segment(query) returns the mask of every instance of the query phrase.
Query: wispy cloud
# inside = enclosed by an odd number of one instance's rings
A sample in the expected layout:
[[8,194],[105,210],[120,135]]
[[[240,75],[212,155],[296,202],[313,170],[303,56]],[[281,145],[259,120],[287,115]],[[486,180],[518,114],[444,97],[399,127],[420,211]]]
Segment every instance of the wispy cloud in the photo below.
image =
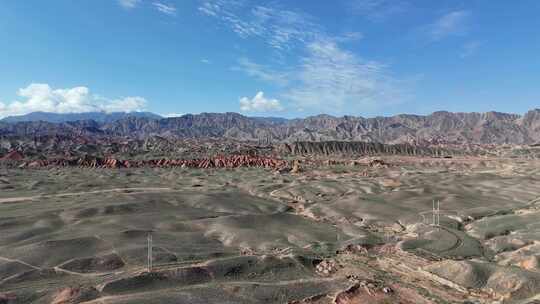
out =
[[160,116],[167,118],[168,118],[180,117],[186,114],[183,113],[169,113],[165,114],[161,114]]
[[363,60],[354,54],[341,48],[334,41],[316,41],[308,44],[308,55],[302,58],[298,71],[294,74],[295,80],[293,86],[289,87],[283,95],[300,109],[315,108],[330,112],[339,112],[347,110],[359,110],[365,107],[378,106],[400,101],[397,81],[388,74],[386,65],[376,62]]
[[146,100],[138,96],[134,96],[112,99],[93,94],[91,94],[89,89],[85,86],[63,89],[53,89],[47,84],[33,83],[26,87],[19,89],[18,94],[21,100],[5,104],[0,103],[0,117],[12,115],[21,115],[36,111],[60,113],[91,112],[95,111],[118,112],[126,112],[143,110],[146,104]]
[[259,113],[282,111],[283,108],[279,100],[275,99],[267,98],[264,96],[264,92],[260,91],[252,98],[243,97],[239,100],[240,106],[240,110],[244,112],[261,112]]
[[406,83],[396,79],[391,76],[386,65],[373,61],[367,61],[360,58],[351,52],[343,49],[333,40],[317,40],[307,45],[306,55],[301,57],[298,65],[277,71],[263,65],[257,64],[246,58],[242,58],[234,69],[242,71],[248,75],[275,85],[281,88],[280,96],[297,110],[310,109],[335,113],[346,111],[350,111],[398,103],[404,100],[407,93],[402,89]]
[[206,64],[211,64],[211,61],[208,59],[203,58],[203,59],[200,60],[201,63]]
[[462,47],[460,54],[461,59],[462,58],[466,58],[475,55],[480,47],[482,46],[482,42],[478,41],[472,41],[465,43]]
[[242,38],[257,37],[262,39],[270,46],[275,49],[280,51],[289,50],[297,44],[302,44],[312,39],[320,33],[319,26],[311,21],[311,17],[301,12],[288,10],[278,9],[274,7],[258,5],[251,7],[247,5],[244,1],[234,0],[210,0],[203,1],[199,7],[199,11],[208,16],[214,17],[226,24],[236,33]]
[[177,11],[176,7],[170,4],[166,4],[161,2],[157,2],[157,1],[152,3],[153,5],[159,12],[172,16],[176,15],[176,11]]
[[337,42],[341,42],[339,43],[346,42],[357,41],[363,39],[364,37],[364,35],[360,32],[345,32],[344,34],[336,36],[334,39]]
[[[371,108],[401,101],[400,90],[401,83],[390,75],[388,67],[382,63],[366,60],[345,48],[340,44],[362,38],[362,33],[356,32],[334,35],[327,34],[324,28],[318,25],[313,17],[302,12],[281,9],[275,6],[249,6],[244,2],[236,0],[205,0],[198,9],[205,15],[216,18],[227,25],[242,38],[255,38],[264,41],[271,50],[277,51],[278,60],[282,54],[290,57],[287,63],[278,63],[270,66],[256,62],[246,58],[241,58],[233,70],[241,71],[250,76],[277,86],[279,99],[289,108],[336,113],[343,111],[359,111],[363,108]],[[295,48],[296,61],[290,56]]]
[[238,62],[238,66],[233,67],[232,69],[237,71],[241,71],[254,78],[281,86],[285,86],[290,80],[290,76],[288,72],[282,71],[275,71],[268,67],[254,62],[247,58],[240,58]]
[[431,39],[431,40],[436,41],[440,40],[449,36],[457,36],[466,34],[468,30],[468,25],[471,14],[469,11],[463,10],[459,10],[450,12],[442,16],[427,28],[427,32]]
[[131,9],[137,7],[141,2],[141,0],[117,0],[119,4],[123,7],[127,9]]
[[382,21],[392,16],[405,12],[410,7],[409,3],[401,0],[352,0],[350,1],[346,1],[348,10],[349,8],[353,13],[361,15],[372,21]]

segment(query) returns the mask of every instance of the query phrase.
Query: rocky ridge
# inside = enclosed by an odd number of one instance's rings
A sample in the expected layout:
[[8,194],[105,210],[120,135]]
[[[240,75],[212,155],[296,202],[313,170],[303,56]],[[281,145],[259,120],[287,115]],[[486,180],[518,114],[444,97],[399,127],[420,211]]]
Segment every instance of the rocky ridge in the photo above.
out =
[[513,114],[495,112],[477,113],[455,113],[440,111],[426,116],[405,114],[388,117],[367,118],[350,116],[336,117],[328,115],[321,115],[292,120],[253,117],[249,117],[234,113],[215,113],[189,114],[179,117],[158,119],[132,116],[105,123],[87,120],[57,123],[39,121],[10,123],[0,121],[0,137],[13,136],[25,137],[50,135],[79,136],[112,136],[136,138],[147,138],[153,136],[172,138],[225,138],[244,141],[256,141],[265,143],[305,141],[352,141],[375,142],[389,144],[401,144],[405,143],[423,146],[430,145],[500,144],[510,144],[531,145],[540,143],[540,109],[534,109],[522,116]]

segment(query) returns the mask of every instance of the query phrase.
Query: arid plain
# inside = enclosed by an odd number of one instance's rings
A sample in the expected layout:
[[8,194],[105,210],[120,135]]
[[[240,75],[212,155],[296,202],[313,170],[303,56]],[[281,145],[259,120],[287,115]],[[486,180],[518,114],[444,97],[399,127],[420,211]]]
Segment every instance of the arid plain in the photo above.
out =
[[[266,168],[122,168],[118,169],[57,167],[29,168],[4,167],[0,173],[0,303],[382,303],[531,303],[540,291],[540,228],[538,224],[540,199],[540,162],[534,159],[469,156],[448,158],[401,156],[373,156],[347,159],[326,159],[316,164],[300,157],[291,170],[274,170]],[[152,236],[152,268],[148,271],[148,234]],[[433,212],[433,201],[439,202],[439,213]]]

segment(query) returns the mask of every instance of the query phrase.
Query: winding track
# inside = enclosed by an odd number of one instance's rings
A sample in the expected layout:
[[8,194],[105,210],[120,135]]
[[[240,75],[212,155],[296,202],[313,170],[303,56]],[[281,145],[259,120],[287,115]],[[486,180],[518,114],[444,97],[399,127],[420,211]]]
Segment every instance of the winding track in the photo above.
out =
[[[285,286],[293,284],[302,283],[317,283],[339,281],[339,279],[333,278],[309,278],[307,279],[301,279],[284,281],[272,282],[246,281],[219,282],[220,284],[237,286],[241,285],[274,286]],[[133,299],[153,292],[138,292],[140,293],[135,293],[120,295],[114,295],[101,297],[90,301],[80,303],[82,304],[100,304],[115,303],[116,301]],[[175,287],[168,290],[172,290],[177,291],[194,289],[208,287],[216,284],[217,282],[211,282],[200,284],[190,285],[182,287]],[[166,291],[167,289],[163,289],[162,292]]]
[[20,260],[16,259],[12,259],[0,256],[0,260],[6,261],[7,262],[14,262],[19,263],[21,264],[37,270],[40,270],[43,269],[37,266],[32,265]]
[[162,187],[139,187],[135,188],[118,188],[98,190],[89,191],[81,192],[63,193],[55,194],[41,195],[22,197],[0,198],[0,204],[5,203],[12,203],[40,199],[44,198],[63,197],[75,196],[92,194],[109,193],[113,192],[128,193],[135,192],[139,193],[152,192],[173,192],[177,191],[170,188]]

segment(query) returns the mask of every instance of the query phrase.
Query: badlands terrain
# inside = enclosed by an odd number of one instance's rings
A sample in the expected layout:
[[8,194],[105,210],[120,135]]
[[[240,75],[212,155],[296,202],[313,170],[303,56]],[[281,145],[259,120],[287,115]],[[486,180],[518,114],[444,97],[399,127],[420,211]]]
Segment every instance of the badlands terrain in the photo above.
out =
[[303,122],[241,117],[236,114],[188,115],[177,119],[123,118],[113,121],[42,122],[0,122],[0,304],[219,303],[305,303],[322,304],[399,303],[540,303],[540,148],[538,144],[538,109],[523,117],[506,114],[447,114],[367,120],[347,118],[315,117]]
[[[180,165],[161,167],[155,164],[138,167],[57,166],[53,165],[31,167],[23,160],[4,161],[0,177],[0,303],[363,303],[533,303],[540,293],[540,164],[537,159],[494,156],[414,156],[383,153],[369,156],[287,155],[280,167],[251,166],[194,168]],[[433,200],[440,202],[440,225],[433,226]],[[152,268],[148,269],[148,234],[152,236]]]

